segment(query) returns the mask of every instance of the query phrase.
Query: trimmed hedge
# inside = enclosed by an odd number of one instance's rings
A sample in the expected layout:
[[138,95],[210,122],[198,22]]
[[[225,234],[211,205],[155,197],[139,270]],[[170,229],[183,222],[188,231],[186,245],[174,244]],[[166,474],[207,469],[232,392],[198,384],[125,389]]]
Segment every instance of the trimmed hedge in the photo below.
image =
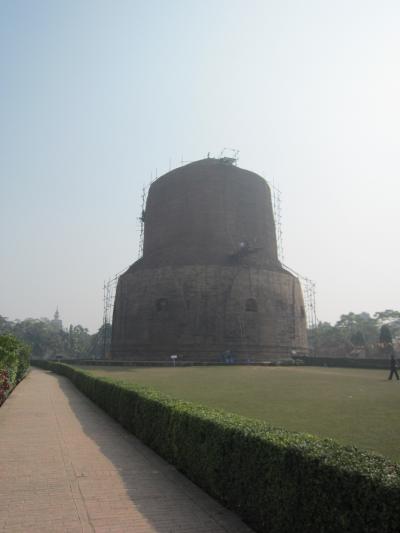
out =
[[374,533],[392,533],[400,531],[400,466],[376,455],[365,453],[353,447],[344,447],[332,440],[270,427],[266,423],[176,400],[144,387],[107,378],[99,378],[61,363],[35,361],[36,366],[54,371],[67,377],[84,393],[126,428],[219,501],[242,517],[256,532],[275,533]]
[[333,367],[354,368],[377,369],[385,369],[389,370],[390,366],[389,358],[363,358],[357,359],[355,358],[341,357],[293,356],[294,360],[308,366],[322,366]]

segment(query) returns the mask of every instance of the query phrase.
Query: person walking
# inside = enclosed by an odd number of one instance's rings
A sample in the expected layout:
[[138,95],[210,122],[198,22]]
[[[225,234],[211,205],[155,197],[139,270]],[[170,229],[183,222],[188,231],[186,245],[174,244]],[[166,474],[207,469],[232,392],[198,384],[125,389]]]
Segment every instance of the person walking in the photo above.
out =
[[397,370],[397,365],[394,353],[392,351],[392,353],[390,357],[390,373],[389,375],[388,380],[392,380],[393,375],[395,375],[397,380],[399,380],[399,376]]

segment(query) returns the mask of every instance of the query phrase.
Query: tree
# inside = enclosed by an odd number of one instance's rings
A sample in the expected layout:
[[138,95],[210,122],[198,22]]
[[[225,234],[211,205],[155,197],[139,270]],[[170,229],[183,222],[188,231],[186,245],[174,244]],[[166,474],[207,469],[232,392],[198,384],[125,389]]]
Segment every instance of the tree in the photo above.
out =
[[4,317],[0,315],[0,334],[4,334],[9,333],[13,330],[14,324],[13,322],[8,320],[7,317]]
[[349,339],[354,335],[358,333],[362,335],[364,339],[364,344],[373,344],[376,340],[378,332],[378,323],[376,318],[372,318],[369,314],[364,312],[356,314],[356,313],[351,312],[341,316],[339,321],[336,323],[336,327],[342,330],[346,337]]
[[379,344],[381,352],[385,355],[391,355],[393,352],[393,342],[391,333],[390,328],[386,325],[382,325],[380,331],[379,340]]
[[390,329],[387,325],[383,325],[380,330],[379,341],[380,343],[385,344],[392,344],[393,342],[392,335]]
[[[317,324],[318,326],[309,331],[309,341],[310,349],[317,355],[329,355],[336,356],[350,355],[354,349],[365,348],[365,353],[371,355],[377,352],[377,340],[381,326],[390,326],[390,330],[400,337],[400,311],[386,310],[384,311],[375,313],[372,318],[367,312],[358,313],[350,312],[341,316],[334,326],[326,322]],[[390,343],[386,342],[385,347],[386,353],[393,348],[393,344],[391,340]],[[382,354],[382,344],[379,349]]]
[[395,337],[400,337],[400,311],[390,310],[392,309],[387,309],[387,310],[380,312],[375,313],[374,316],[378,322],[379,325],[385,325],[389,326],[394,338]]
[[366,346],[365,345],[365,339],[361,331],[357,331],[357,332],[353,334],[350,338],[351,343],[355,346],[358,347]]
[[312,350],[316,355],[327,356],[342,356],[346,355],[351,351],[352,345],[347,337],[346,332],[341,329],[326,322],[320,322],[317,327],[309,331],[309,343]]
[[66,333],[55,328],[48,319],[37,319],[29,318],[16,323],[12,333],[16,335],[15,336],[27,343],[32,347],[32,353],[34,358],[44,358],[66,353],[67,347],[65,335]]
[[91,341],[91,335],[89,334],[87,329],[80,325],[75,325],[77,326],[70,325],[68,335],[69,355],[73,357],[79,357],[86,356],[89,352]]
[[62,329],[53,321],[46,318],[36,319],[32,318],[28,318],[22,321],[9,322],[3,317],[1,317],[0,324],[1,331],[10,332],[14,334],[17,338],[29,344],[32,348],[32,353],[34,358],[47,358],[62,355],[68,357],[86,357],[89,351],[91,340],[91,336],[86,328],[80,325],[71,325],[68,331]]
[[96,358],[102,358],[109,353],[110,348],[111,344],[111,333],[112,327],[110,323],[106,323],[99,328],[98,332],[91,336],[91,341],[90,346],[89,353]]
[[396,321],[400,319],[400,311],[398,311],[387,309],[387,310],[375,313],[374,316],[381,324],[389,324],[394,321]]

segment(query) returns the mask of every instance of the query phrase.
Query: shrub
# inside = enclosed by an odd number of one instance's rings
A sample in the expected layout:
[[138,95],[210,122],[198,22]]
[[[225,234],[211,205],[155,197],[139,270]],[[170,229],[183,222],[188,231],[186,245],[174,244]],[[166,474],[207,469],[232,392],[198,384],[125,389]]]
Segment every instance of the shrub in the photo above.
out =
[[363,452],[353,447],[344,447],[332,440],[270,427],[266,423],[176,400],[147,388],[106,378],[98,378],[64,364],[40,361],[35,364],[69,377],[79,389],[116,419],[125,427],[209,493],[238,514],[258,532],[279,533],[344,533],[392,533],[400,531],[400,466],[381,457]]
[[30,348],[25,344],[18,340],[13,335],[8,334],[4,335],[0,335],[0,405],[4,402],[8,395],[16,384],[24,377],[29,367]]
[[8,371],[4,369],[0,370],[0,406],[3,404],[7,397],[11,388]]

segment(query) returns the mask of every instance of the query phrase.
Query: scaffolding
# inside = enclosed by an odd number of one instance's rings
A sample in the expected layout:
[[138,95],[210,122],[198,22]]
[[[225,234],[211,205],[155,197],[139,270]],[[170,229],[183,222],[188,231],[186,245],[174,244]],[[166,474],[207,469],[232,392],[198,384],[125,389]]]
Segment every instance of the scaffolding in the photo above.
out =
[[318,324],[316,309],[316,297],[315,299],[316,291],[316,283],[308,278],[301,277],[300,280],[302,284],[306,313],[308,328],[311,329],[315,329]]
[[316,286],[315,282],[293,270],[293,269],[282,263],[282,267],[284,268],[299,279],[302,288],[304,303],[306,317],[308,329],[312,329],[316,328],[318,324],[316,308]]
[[298,278],[301,284],[303,294],[305,310],[308,328],[311,329],[316,328],[318,324],[316,309],[316,285],[314,281],[300,274],[284,264],[284,250],[283,241],[282,218],[282,194],[279,188],[276,184],[274,179],[272,182],[266,180],[271,189],[272,195],[272,204],[276,230],[278,258],[284,268],[290,272]]
[[227,164],[231,164],[237,166],[240,151],[237,149],[224,147],[222,150],[219,157],[220,161]]
[[145,210],[146,201],[147,197],[148,190],[149,189],[144,186],[142,189],[142,195],[141,214],[138,218],[138,219],[140,226],[139,230],[140,234],[139,237],[138,258],[141,258],[143,254],[144,232]]
[[[130,267],[128,266],[104,282],[103,287],[103,356],[107,357],[107,347],[111,340],[111,331],[112,317],[116,291],[118,282],[120,275]],[[148,191],[151,185],[158,177],[158,170],[156,169],[154,179],[151,172],[149,184],[142,187],[141,204],[141,212],[138,218],[139,224],[139,235],[138,258],[140,259],[143,254],[144,232],[145,214],[145,210]]]
[[115,296],[117,286],[120,275],[128,269],[126,268],[119,272],[107,281],[104,281],[103,288],[103,325],[102,329],[103,357],[106,358],[107,356],[107,348],[111,340],[111,330],[112,318]]
[[275,222],[277,243],[278,257],[279,261],[284,263],[283,231],[282,228],[282,210],[281,205],[282,199],[282,195],[280,190],[274,181],[271,183],[267,181],[271,189],[272,193],[272,201],[273,213]]

